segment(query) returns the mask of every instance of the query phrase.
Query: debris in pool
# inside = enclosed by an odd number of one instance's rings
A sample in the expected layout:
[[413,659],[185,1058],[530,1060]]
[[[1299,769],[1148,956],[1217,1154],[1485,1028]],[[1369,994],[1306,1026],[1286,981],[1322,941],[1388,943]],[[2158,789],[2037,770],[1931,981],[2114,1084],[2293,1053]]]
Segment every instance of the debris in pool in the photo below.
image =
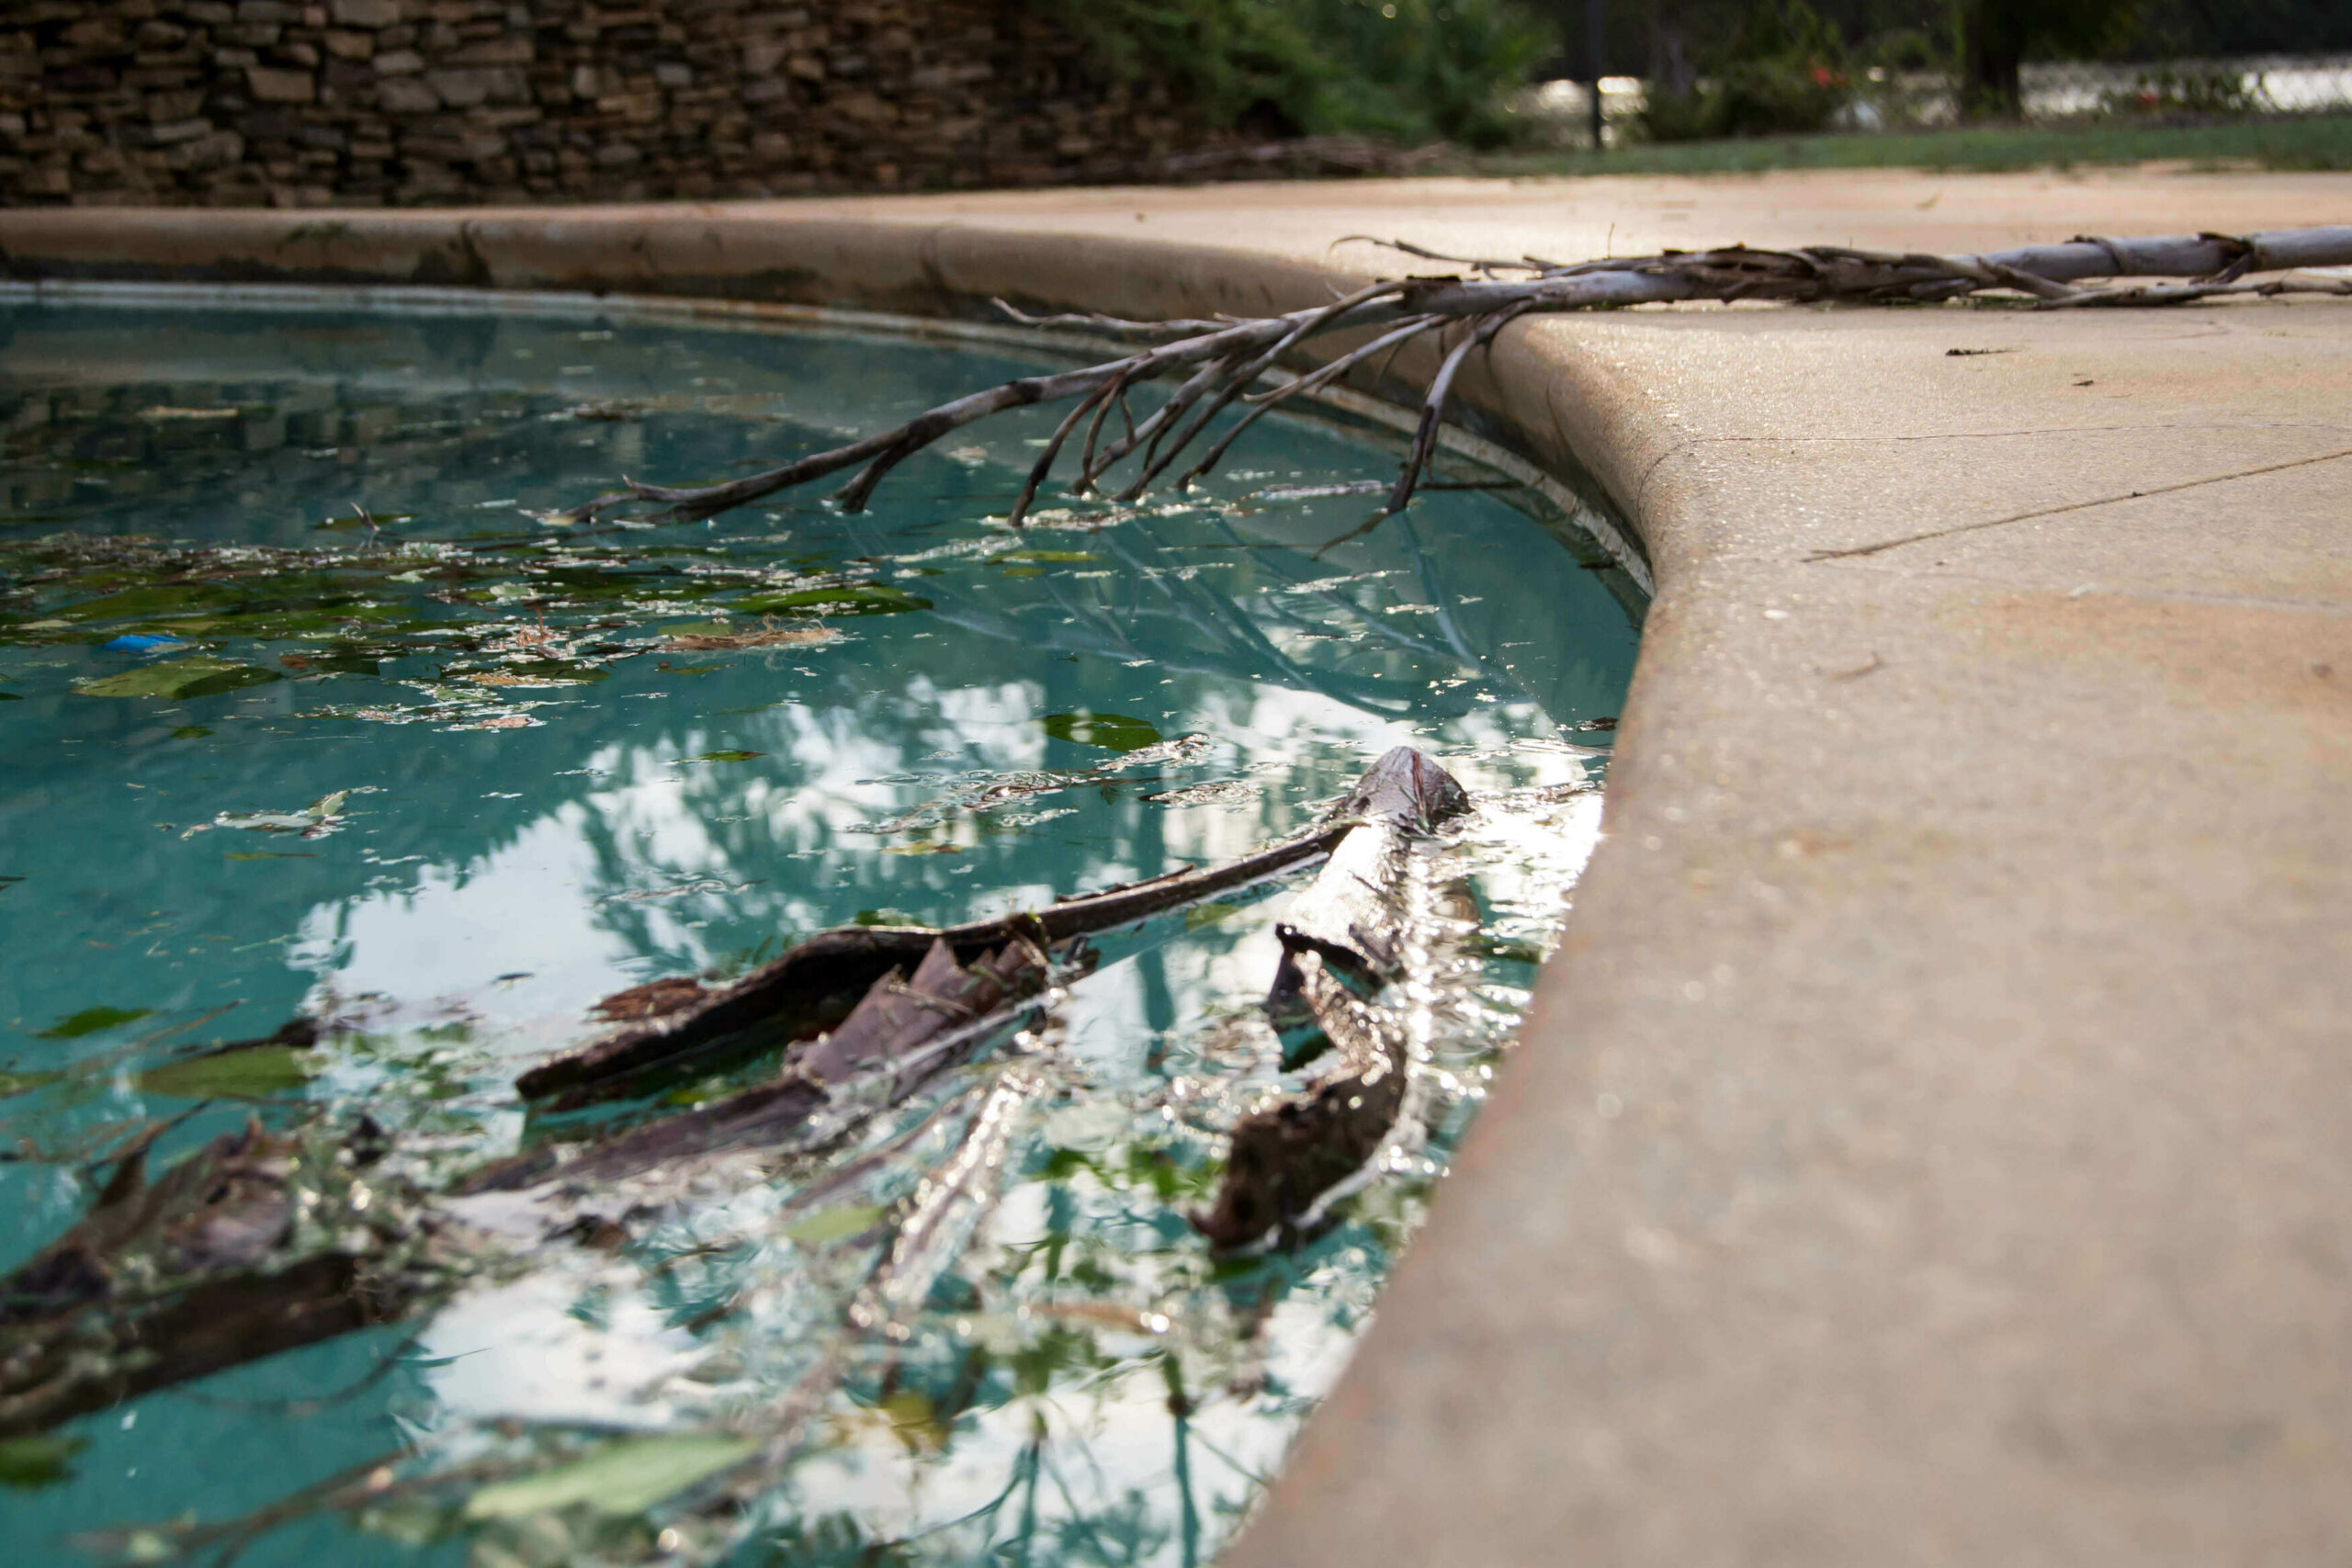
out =
[[695,1003],[706,988],[703,982],[696,976],[672,976],[658,979],[606,996],[593,1006],[590,1011],[610,1021],[626,1021],[666,1016]]
[[661,647],[667,651],[710,651],[774,647],[818,646],[840,640],[843,633],[825,626],[777,626],[771,620],[755,631],[731,631],[724,622],[697,623],[673,628],[665,636]]
[[320,838],[339,829],[345,820],[343,808],[352,790],[333,791],[299,811],[219,812],[211,822],[193,826],[182,831],[183,840],[217,828],[271,832],[296,832],[305,839]]
[[1256,786],[1238,781],[1220,781],[1145,795],[1146,801],[1165,806],[1190,806],[1211,805],[1227,807],[1247,807],[1256,802],[1262,792]]
[[260,1100],[280,1098],[303,1089],[322,1066],[308,1046],[267,1042],[206,1053],[141,1071],[131,1081],[142,1092],[182,1099],[206,1100],[218,1099]]
[[1271,1021],[1279,1028],[1311,1027],[1338,1052],[1337,1060],[1299,1095],[1246,1117],[1234,1130],[1225,1172],[1215,1203],[1192,1221],[1219,1252],[1247,1251],[1309,1231],[1334,1194],[1374,1166],[1404,1109],[1413,1062],[1407,1007],[1357,995],[1397,980],[1405,996],[1430,987],[1430,943],[1406,940],[1414,885],[1411,845],[1470,807],[1467,794],[1444,769],[1408,747],[1385,753],[1335,811],[1354,824],[1277,931],[1283,952],[1266,1001]]
[[[400,1317],[427,1296],[447,1266],[434,1255],[433,1230],[410,1219],[419,1206],[398,1180],[378,1175],[383,1136],[364,1116],[348,1134],[266,1131],[257,1122],[215,1138],[151,1182],[144,1172],[148,1149],[181,1119],[153,1121],[103,1161],[114,1168],[86,1215],[0,1282],[0,1438],[16,1440],[160,1388]],[[304,1246],[311,1235],[334,1237],[332,1247]]]
[[739,892],[758,885],[754,882],[731,883],[716,877],[707,877],[677,884],[662,888],[637,890],[611,895],[598,901],[602,903],[625,902],[648,902],[696,894],[720,894]]
[[[944,932],[854,931],[873,948],[896,936],[927,940],[910,975],[902,962],[881,969],[833,1029],[792,1048],[780,1075],[767,1083],[613,1134],[574,1154],[546,1145],[484,1168],[460,1184],[459,1194],[519,1190],[560,1179],[567,1188],[625,1179],[674,1161],[732,1149],[772,1147],[835,1138],[851,1121],[903,1100],[922,1083],[967,1058],[1034,1010],[1030,1001],[1045,987],[1055,961],[1030,935],[1015,931],[961,964]],[[725,998],[738,987],[722,987],[688,1001]],[[639,1025],[639,1032],[675,1026],[657,1017]],[[1078,956],[1066,948],[1057,954],[1066,965]]]
[[153,1015],[153,1009],[126,1009],[100,1006],[84,1010],[62,1019],[51,1028],[38,1032],[36,1038],[54,1040],[77,1039]]
[[164,649],[187,647],[184,639],[162,634],[125,634],[99,645],[102,651],[146,652],[161,649]]
[[1046,715],[1037,721],[1050,738],[1124,753],[1133,753],[1162,741],[1159,732],[1148,721],[1128,716],[1086,709]]
[[[688,1064],[705,1071],[757,1051],[766,1043],[808,1033],[841,1016],[857,988],[927,951],[933,940],[945,940],[958,954],[993,947],[1019,935],[1054,944],[1114,929],[1272,878],[1328,853],[1357,823],[1344,817],[1325,821],[1261,851],[1218,865],[1183,870],[1025,911],[943,929],[848,926],[820,932],[729,985],[710,988],[694,1006],[671,1017],[628,1028],[528,1070],[516,1079],[517,1089],[528,1100],[556,1098],[559,1108],[634,1092],[646,1080]],[[1387,810],[1375,777],[1384,759],[1342,805]]]
[[281,672],[194,654],[108,676],[75,682],[72,689],[78,694],[94,697],[187,699],[217,694],[284,679]]

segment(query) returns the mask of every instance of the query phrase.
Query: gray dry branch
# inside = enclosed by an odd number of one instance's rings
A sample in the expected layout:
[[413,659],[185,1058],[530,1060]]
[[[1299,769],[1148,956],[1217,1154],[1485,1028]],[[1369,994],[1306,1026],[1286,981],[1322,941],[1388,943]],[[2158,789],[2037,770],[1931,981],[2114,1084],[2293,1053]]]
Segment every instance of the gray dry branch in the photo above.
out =
[[[653,505],[670,519],[700,519],[855,468],[838,498],[844,511],[860,512],[892,468],[954,431],[1011,409],[1075,400],[1036,460],[1007,519],[1021,526],[1068,445],[1084,429],[1072,494],[1096,493],[1121,462],[1134,461],[1114,499],[1133,501],[1202,438],[1216,416],[1239,400],[1252,406],[1175,481],[1181,491],[1212,468],[1240,434],[1274,405],[1340,378],[1426,335],[1447,348],[1424,397],[1415,437],[1379,521],[1404,509],[1427,472],[1455,380],[1469,355],[1522,315],[1695,301],[1933,305],[1972,297],[2021,299],[2036,309],[2171,305],[2227,297],[2304,292],[2352,295],[2352,279],[2307,270],[2352,265],[2352,225],[2232,235],[2213,233],[2140,238],[2088,238],[1978,254],[1940,255],[1816,246],[1780,251],[1742,246],[1575,263],[1447,256],[1404,242],[1347,237],[1469,269],[1466,275],[1376,281],[1322,306],[1261,319],[1152,323],[1091,315],[1031,318],[999,304],[1021,323],[1168,341],[1084,368],[1015,379],[942,404],[889,431],[719,485],[673,487],[635,482],[574,509],[579,522],[626,505]],[[1294,379],[1260,389],[1279,361],[1313,337],[1373,329],[1374,334]],[[1182,377],[1170,400],[1138,422],[1126,397],[1139,384]],[[2097,279],[2166,279],[2093,287]],[[1114,409],[1121,433],[1103,439]]]

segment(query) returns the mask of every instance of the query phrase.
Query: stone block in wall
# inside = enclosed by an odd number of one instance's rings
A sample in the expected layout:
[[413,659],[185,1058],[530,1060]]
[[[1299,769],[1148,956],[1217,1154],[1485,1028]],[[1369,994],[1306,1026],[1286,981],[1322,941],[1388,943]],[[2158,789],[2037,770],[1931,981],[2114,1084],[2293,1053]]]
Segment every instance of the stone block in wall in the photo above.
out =
[[245,73],[248,88],[257,101],[277,103],[310,103],[315,98],[315,80],[307,71],[254,65],[247,68]]
[[322,40],[329,54],[345,61],[368,61],[374,55],[377,46],[376,35],[366,30],[331,29],[322,34]]
[[150,92],[145,96],[141,107],[143,117],[152,124],[175,122],[194,118],[201,108],[207,94],[200,86],[193,89]]
[[517,103],[528,100],[526,81],[520,73],[506,67],[470,67],[448,69],[430,69],[424,73],[424,79],[446,105],[462,108],[487,102]]
[[401,0],[330,0],[329,10],[334,21],[340,26],[369,29],[381,29],[397,25],[402,18]]
[[144,145],[167,146],[198,139],[210,133],[214,128],[211,120],[197,116],[182,121],[149,127],[139,140]]
[[534,43],[527,34],[510,34],[468,43],[451,53],[447,59],[447,64],[461,66],[520,65],[531,63],[534,58]]
[[436,112],[442,106],[441,97],[429,82],[420,76],[392,76],[380,81],[377,90],[377,106],[387,113],[404,117]]
[[370,63],[375,73],[380,76],[388,77],[419,73],[424,69],[424,62],[422,56],[411,49],[401,48],[390,50],[375,55]]

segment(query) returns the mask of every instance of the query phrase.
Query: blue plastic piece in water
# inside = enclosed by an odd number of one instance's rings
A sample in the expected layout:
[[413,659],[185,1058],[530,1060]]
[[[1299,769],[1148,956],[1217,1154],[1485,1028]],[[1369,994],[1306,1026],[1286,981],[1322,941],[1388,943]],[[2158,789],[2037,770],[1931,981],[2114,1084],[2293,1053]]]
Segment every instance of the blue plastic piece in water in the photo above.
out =
[[112,639],[101,645],[101,650],[136,652],[141,652],[161,649],[185,646],[182,639],[162,635],[138,634],[127,634]]

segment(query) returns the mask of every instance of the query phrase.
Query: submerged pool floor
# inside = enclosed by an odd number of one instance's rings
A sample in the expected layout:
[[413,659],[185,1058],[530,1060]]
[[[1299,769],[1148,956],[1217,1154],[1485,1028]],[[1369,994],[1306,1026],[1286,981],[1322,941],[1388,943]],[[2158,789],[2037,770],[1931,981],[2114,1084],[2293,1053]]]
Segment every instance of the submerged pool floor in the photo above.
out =
[[[1196,1562],[1215,1555],[1339,1369],[1518,1015],[1597,826],[1600,771],[1637,636],[1607,583],[1501,492],[1439,490],[1383,527],[1317,553],[1367,517],[1391,454],[1311,423],[1266,421],[1193,496],[1053,505],[1018,534],[997,524],[1056,412],[1011,417],[906,465],[857,517],[807,496],[695,525],[568,526],[555,515],[618,479],[722,479],[865,432],[1034,364],[887,338],[571,317],[16,305],[0,320],[0,1269],[17,1269],[88,1211],[123,1148],[150,1136],[149,1174],[253,1118],[294,1136],[345,1138],[365,1115],[381,1209],[435,1205],[440,1287],[407,1315],[0,1441],[9,1555],[275,1563]],[[710,1160],[567,1209],[434,1199],[468,1171],[540,1140],[590,1136],[597,1120],[526,1109],[514,1074],[597,1034],[600,998],[662,976],[737,974],[824,926],[965,920],[1242,853],[1310,823],[1382,750],[1403,742],[1436,755],[1478,798],[1470,822],[1429,852],[1475,925],[1441,994],[1422,998],[1419,1114],[1332,1224],[1292,1253],[1217,1262],[1185,1220],[1216,1189],[1224,1133],[1296,1077],[1260,1011],[1292,882],[1268,885],[1109,936],[1038,1025],[814,1155]],[[596,1114],[640,1117],[774,1072],[774,1057]],[[300,1017],[318,1039],[207,1055]],[[293,1217],[280,1256],[338,1245]]]

